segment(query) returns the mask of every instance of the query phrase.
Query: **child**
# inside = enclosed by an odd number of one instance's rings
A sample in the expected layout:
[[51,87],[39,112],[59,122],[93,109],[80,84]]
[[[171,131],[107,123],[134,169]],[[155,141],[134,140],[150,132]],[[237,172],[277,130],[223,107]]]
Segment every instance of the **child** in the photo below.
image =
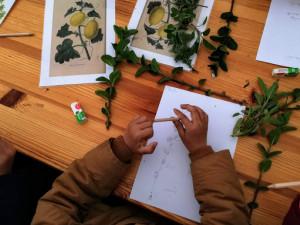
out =
[[[88,153],[83,159],[74,161],[68,170],[55,181],[51,190],[40,199],[32,225],[59,225],[76,224],[105,225],[116,224],[120,225],[139,224],[171,224],[160,217],[154,216],[148,212],[130,204],[114,205],[107,202],[107,198],[117,186],[120,180],[127,170],[134,154],[152,154],[155,150],[157,143],[147,143],[147,140],[153,136],[153,121],[140,115],[130,122],[123,136],[107,141]],[[199,107],[188,105],[182,105],[181,109],[191,112],[191,120],[183,114],[180,110],[176,109],[174,111],[180,121],[174,123],[183,142],[189,151],[191,159],[191,168],[196,198],[201,204],[202,224],[207,225],[248,225],[247,209],[239,182],[229,151],[223,151],[216,153],[207,144],[207,137],[208,117]]]

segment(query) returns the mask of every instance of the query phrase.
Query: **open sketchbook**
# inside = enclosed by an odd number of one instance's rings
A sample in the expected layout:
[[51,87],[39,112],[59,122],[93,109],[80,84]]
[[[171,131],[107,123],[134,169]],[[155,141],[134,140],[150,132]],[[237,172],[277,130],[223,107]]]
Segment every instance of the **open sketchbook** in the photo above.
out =
[[[133,187],[130,198],[181,216],[200,223],[200,217],[199,212],[200,206],[195,198],[190,167],[190,161],[187,150],[181,140],[174,125],[170,121],[165,123],[154,123],[154,137],[148,142],[157,141],[158,145],[155,151],[152,155],[147,155],[143,156]],[[234,113],[239,112],[244,109],[241,105],[236,104],[171,87],[166,86],[155,118],[164,118],[174,116],[173,109],[176,108],[180,109],[180,105],[185,103],[201,107],[209,116],[208,143],[216,151],[228,149],[233,157],[236,147],[237,139],[230,136],[238,117],[233,117]]]
[[292,67],[300,67],[300,46],[299,42],[300,38],[300,0],[272,0],[268,16],[261,41],[257,56],[257,60],[283,66]]

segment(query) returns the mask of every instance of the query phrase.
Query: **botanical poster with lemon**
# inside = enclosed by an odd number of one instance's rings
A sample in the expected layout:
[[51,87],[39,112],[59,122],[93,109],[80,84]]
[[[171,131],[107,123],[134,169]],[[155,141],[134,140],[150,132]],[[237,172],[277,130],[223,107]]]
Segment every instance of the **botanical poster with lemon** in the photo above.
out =
[[15,0],[0,0],[0,25],[4,20],[5,18],[8,14],[10,10],[15,2]]
[[[106,47],[107,19],[107,4],[111,1],[101,0],[47,0],[46,11],[52,11],[52,19],[49,24],[45,21],[45,26],[51,26],[50,38],[51,42],[49,54],[49,65],[45,65],[44,69],[48,66],[49,77],[57,78],[60,77],[64,77],[63,81],[67,81],[69,76],[70,82],[66,82],[61,84],[74,83],[87,83],[94,82],[96,78],[100,75],[106,74],[106,65],[102,62],[101,57],[103,54],[107,54]],[[47,49],[50,43],[47,43],[47,39],[50,33],[46,31],[47,27],[45,27],[43,52],[44,51],[48,52]],[[90,77],[91,75],[96,76],[92,80],[88,78],[84,80],[83,76]],[[46,16],[51,13],[51,12],[45,12],[45,20],[49,20]],[[44,65],[47,61],[47,56],[43,57]],[[81,79],[77,80],[81,82],[76,82],[76,77]],[[114,17],[114,10],[111,16]],[[76,76],[72,80],[71,76]],[[112,7],[109,8],[113,11]],[[109,40],[112,42],[115,40]],[[48,86],[47,84],[42,86]]]
[[[137,29],[138,33],[133,37],[131,44],[138,56],[144,55],[148,59],[156,58],[158,60],[162,63],[173,66],[182,66],[187,69],[185,65],[181,65],[174,60],[174,54],[169,50],[172,48],[167,37],[167,33],[164,31],[169,24],[176,24],[172,17],[172,0],[138,0],[136,4],[135,9],[130,21],[129,26],[130,29]],[[197,11],[195,12],[196,16],[193,23],[196,26],[201,30],[205,30],[207,26],[199,26],[209,17],[213,4],[214,0],[200,0],[198,4],[205,7],[198,7]]]

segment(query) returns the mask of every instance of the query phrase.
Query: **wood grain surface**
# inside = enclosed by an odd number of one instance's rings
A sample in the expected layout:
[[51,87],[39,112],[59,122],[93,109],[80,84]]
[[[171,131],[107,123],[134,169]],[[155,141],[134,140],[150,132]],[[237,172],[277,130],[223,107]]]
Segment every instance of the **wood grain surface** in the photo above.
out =
[[[164,86],[156,85],[156,78],[146,75],[138,79],[134,78],[135,66],[127,65],[122,66],[123,78],[117,87],[119,91],[113,107],[113,125],[110,130],[106,131],[103,117],[100,113],[100,107],[103,103],[102,99],[94,95],[95,90],[99,85],[75,85],[42,89],[38,87],[39,80],[43,24],[44,1],[38,0],[18,0],[4,23],[0,28],[0,33],[29,32],[35,33],[33,37],[15,38],[0,38],[0,99],[13,89],[24,93],[23,97],[11,107],[0,105],[0,136],[9,140],[22,152],[61,170],[65,170],[73,160],[80,158],[89,150],[110,137],[114,137],[122,134],[128,122],[136,115],[144,115],[153,118],[157,109]],[[232,52],[228,58],[229,73],[220,73],[218,78],[211,80],[207,57],[209,52],[202,46],[196,65],[199,74],[183,73],[182,79],[196,84],[199,79],[208,78],[207,87],[220,92],[225,91],[229,95],[235,98],[249,101],[252,90],[257,88],[256,80],[259,75],[270,85],[274,80],[271,76],[271,70],[276,66],[255,61],[257,51],[271,0],[238,0],[234,9],[239,18],[239,23],[232,25],[233,35],[240,45],[238,51]],[[264,176],[263,181],[267,184],[300,180],[300,130],[284,135],[276,148],[284,152],[281,157],[274,159],[273,169]],[[259,195],[260,208],[255,212],[253,219],[253,225],[280,225],[293,198],[300,192],[299,187],[279,190],[275,190]],[[239,139],[237,150],[234,160],[241,182],[258,176],[257,164],[260,159],[260,155],[256,148],[257,141],[266,142],[258,137],[247,137]],[[135,0],[117,0],[117,24],[123,26],[127,25],[135,4]],[[140,160],[136,159],[128,173],[115,191],[116,195],[128,198]],[[208,26],[215,32],[223,23],[219,18],[220,13],[230,8],[230,0],[216,0]],[[85,125],[78,125],[70,109],[69,104],[75,101],[80,102],[87,113],[89,120]],[[282,79],[280,83],[281,90],[288,90],[300,86],[300,78]],[[151,207],[139,204],[183,224],[195,224],[187,220]],[[291,121],[292,125],[300,127],[300,113],[295,111]],[[246,199],[250,199],[252,194],[249,190],[244,188]],[[247,88],[242,88],[247,81],[251,82]],[[163,70],[170,71],[169,67],[163,66]],[[181,87],[174,84],[168,84],[177,87]]]

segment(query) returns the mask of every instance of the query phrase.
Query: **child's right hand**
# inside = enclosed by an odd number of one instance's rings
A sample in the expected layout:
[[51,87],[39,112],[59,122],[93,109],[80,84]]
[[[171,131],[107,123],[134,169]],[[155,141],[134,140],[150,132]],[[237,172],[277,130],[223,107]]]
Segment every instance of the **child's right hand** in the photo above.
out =
[[191,153],[193,153],[197,151],[203,147],[207,147],[207,142],[208,120],[208,115],[201,109],[199,107],[186,104],[182,105],[181,104],[181,108],[190,112],[192,120],[191,120],[183,113],[177,109],[174,109],[174,111],[177,116],[179,120],[175,122],[174,123],[183,142],[186,147],[189,151]]
[[157,145],[157,141],[150,144],[146,145],[149,138],[153,137],[153,121],[144,116],[138,116],[130,122],[123,136],[125,142],[129,149],[135,154],[149,154],[153,153]]

